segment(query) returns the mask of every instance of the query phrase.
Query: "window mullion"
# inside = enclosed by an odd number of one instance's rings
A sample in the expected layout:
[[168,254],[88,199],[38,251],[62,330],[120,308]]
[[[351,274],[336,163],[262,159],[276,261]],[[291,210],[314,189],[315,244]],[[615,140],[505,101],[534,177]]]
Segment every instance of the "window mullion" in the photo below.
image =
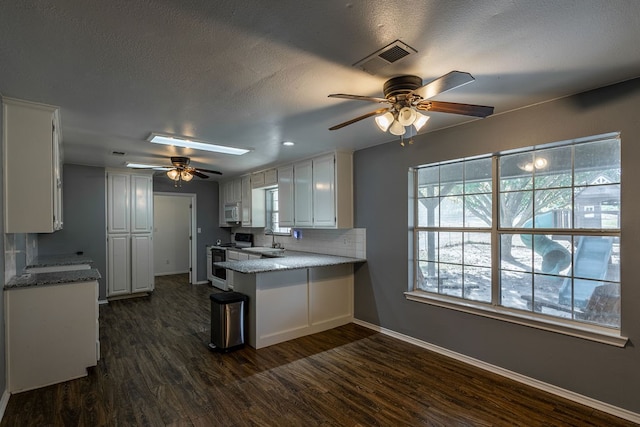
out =
[[498,171],[499,161],[498,156],[492,156],[492,215],[491,238],[491,273],[492,277],[491,286],[491,304],[495,306],[500,305],[500,236],[499,232],[500,200],[499,169]]

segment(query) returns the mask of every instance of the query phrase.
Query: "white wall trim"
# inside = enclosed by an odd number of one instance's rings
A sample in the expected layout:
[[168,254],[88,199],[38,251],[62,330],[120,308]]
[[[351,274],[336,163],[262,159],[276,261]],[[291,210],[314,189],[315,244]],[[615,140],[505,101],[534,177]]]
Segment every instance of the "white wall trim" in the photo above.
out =
[[382,327],[354,318],[353,323],[400,340],[426,349],[476,367],[502,376],[538,389],[572,401],[636,423],[640,423],[640,414],[585,396],[557,386],[540,381],[535,379],[485,362],[450,350]]
[[186,271],[175,271],[169,272],[157,273],[154,275],[155,277],[171,275],[183,274],[187,274],[188,272],[188,270],[184,270]]
[[0,421],[2,421],[7,406],[9,401],[10,395],[10,393],[6,390],[5,390],[2,395],[1,399],[0,400]]
[[209,281],[205,280],[206,281],[199,281],[192,283],[196,285],[209,284]]

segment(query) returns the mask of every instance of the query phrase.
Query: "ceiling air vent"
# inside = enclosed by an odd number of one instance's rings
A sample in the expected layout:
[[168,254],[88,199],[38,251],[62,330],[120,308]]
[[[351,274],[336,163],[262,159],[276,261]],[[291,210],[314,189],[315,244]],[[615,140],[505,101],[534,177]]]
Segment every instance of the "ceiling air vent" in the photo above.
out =
[[389,65],[393,64],[410,55],[417,53],[417,50],[407,45],[399,40],[397,40],[392,43],[375,52],[353,65],[353,66],[361,69],[373,75],[377,74],[380,70]]

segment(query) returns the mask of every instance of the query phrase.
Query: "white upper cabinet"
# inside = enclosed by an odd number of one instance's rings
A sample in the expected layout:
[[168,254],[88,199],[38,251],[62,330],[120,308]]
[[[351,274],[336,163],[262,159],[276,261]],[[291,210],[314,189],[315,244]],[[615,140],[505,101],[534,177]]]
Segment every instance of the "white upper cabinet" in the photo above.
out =
[[133,233],[148,233],[152,232],[153,214],[153,189],[152,177],[147,175],[131,175],[130,179],[131,199],[131,227],[130,231]]
[[241,184],[241,222],[243,227],[251,227],[252,221],[252,198],[251,200],[252,192],[251,175],[246,175],[240,178]]
[[336,213],[335,206],[336,202],[335,195],[335,159],[334,155],[329,155],[313,159],[313,225],[317,227],[336,227]]
[[[9,98],[3,98],[3,137],[4,205],[5,233],[47,233],[62,229],[62,172],[61,139],[58,107],[28,102]],[[25,167],[28,167],[28,177],[25,177]]]
[[252,188],[257,188],[272,187],[278,184],[278,178],[277,169],[272,169],[265,171],[255,172],[251,174],[251,178]]
[[278,182],[278,173],[277,169],[271,169],[264,172],[264,185],[267,186],[273,186],[277,184]]
[[241,202],[242,194],[242,182],[240,178],[228,181],[223,184],[224,198],[225,203],[234,203]]
[[293,179],[294,175],[294,170],[293,165],[282,167],[277,169],[278,184],[279,210],[279,224],[284,227],[294,227],[294,183]]
[[310,160],[294,164],[294,219],[295,226],[305,227],[306,226],[313,226],[313,198],[312,193],[313,187],[312,183],[313,177],[313,162]]
[[115,173],[109,172],[107,176],[107,233],[128,233],[130,229],[130,175],[126,173]]
[[[223,183],[220,187],[220,226],[228,226],[222,216],[224,203],[242,202],[242,227],[265,227],[265,190],[277,183],[278,191],[278,203],[279,225],[283,227],[318,228],[353,228],[353,156],[351,152],[338,151],[277,168],[246,175],[240,178]],[[241,200],[234,200],[237,183],[240,183]]]
[[351,152],[343,152],[339,151],[330,155],[314,158],[314,227],[323,228],[353,228],[353,157]]
[[251,174],[251,180],[252,188],[261,188],[265,186],[265,176],[264,172],[256,172]]
[[353,228],[353,197],[352,152],[337,152],[321,156],[278,169],[279,206],[280,220],[281,225],[287,227],[316,228]]
[[134,174],[123,172],[107,171],[107,233],[151,233],[153,224],[153,184],[151,175]]

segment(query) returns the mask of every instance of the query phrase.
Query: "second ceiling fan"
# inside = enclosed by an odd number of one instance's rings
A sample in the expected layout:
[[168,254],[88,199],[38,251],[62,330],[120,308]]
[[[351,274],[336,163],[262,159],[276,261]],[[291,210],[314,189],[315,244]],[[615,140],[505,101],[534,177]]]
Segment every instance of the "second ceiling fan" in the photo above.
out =
[[493,114],[494,107],[478,105],[429,100],[434,96],[449,90],[463,86],[476,80],[468,72],[452,71],[424,85],[420,77],[413,75],[403,75],[391,78],[385,82],[383,88],[384,98],[345,94],[330,94],[329,97],[359,100],[389,105],[339,124],[328,129],[336,130],[370,117],[376,116],[376,123],[383,132],[388,131],[395,135],[402,135],[406,132],[405,127],[413,125],[418,132],[429,118],[418,111],[430,111],[456,114],[483,118]]

